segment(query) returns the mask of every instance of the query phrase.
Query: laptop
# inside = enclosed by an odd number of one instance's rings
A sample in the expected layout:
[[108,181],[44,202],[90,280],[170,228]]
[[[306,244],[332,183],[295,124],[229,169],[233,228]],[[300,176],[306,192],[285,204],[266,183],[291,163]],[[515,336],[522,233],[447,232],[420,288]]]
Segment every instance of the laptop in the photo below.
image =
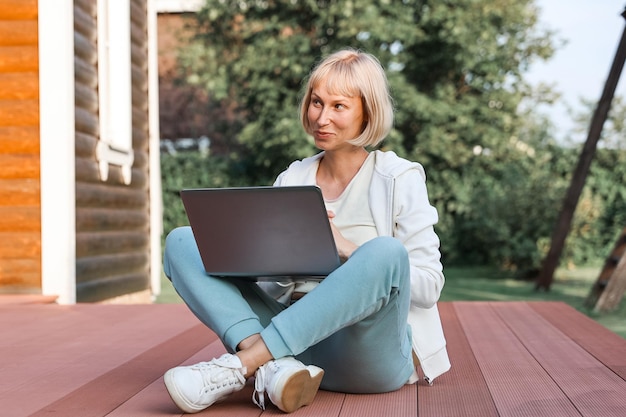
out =
[[181,196],[206,272],[210,275],[221,277],[234,277],[259,281],[268,280],[299,280],[322,279],[339,266],[340,262],[320,189],[315,186],[272,187],[259,187],[187,189],[181,191]]

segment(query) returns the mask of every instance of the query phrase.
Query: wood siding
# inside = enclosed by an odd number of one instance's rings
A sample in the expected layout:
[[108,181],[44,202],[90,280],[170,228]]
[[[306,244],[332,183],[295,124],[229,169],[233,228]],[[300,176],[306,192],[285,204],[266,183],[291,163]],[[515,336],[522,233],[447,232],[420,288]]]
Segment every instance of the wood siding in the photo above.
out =
[[40,208],[39,112],[37,0],[0,0],[0,293],[39,293],[41,289],[41,233]]
[[99,134],[98,108],[97,27],[97,9],[96,0],[75,0],[75,17],[76,131],[76,256],[77,302],[96,301],[150,289],[149,261],[150,253],[149,230],[148,102],[147,55],[147,8],[145,0],[131,0],[131,29],[133,132],[134,161],[131,184],[124,185],[120,168],[111,165],[107,182],[101,182],[95,153]]

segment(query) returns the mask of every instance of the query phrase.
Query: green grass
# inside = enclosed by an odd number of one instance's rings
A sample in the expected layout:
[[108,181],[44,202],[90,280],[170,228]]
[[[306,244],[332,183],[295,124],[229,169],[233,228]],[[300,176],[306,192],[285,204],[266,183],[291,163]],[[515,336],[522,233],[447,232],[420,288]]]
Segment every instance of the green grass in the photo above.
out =
[[[626,339],[626,305],[623,301],[615,312],[600,314],[595,313],[584,305],[587,297],[600,271],[600,267],[589,267],[572,270],[558,270],[556,274],[550,291],[535,291],[533,282],[517,280],[508,274],[487,268],[471,267],[473,268],[445,268],[446,282],[441,299],[443,301],[562,301],[582,312]],[[158,303],[177,303],[182,301],[167,278],[162,275],[162,291],[156,301]]]
[[183,302],[181,298],[177,293],[173,286],[167,277],[161,272],[161,292],[157,298],[155,302],[160,304],[165,303],[179,303]]

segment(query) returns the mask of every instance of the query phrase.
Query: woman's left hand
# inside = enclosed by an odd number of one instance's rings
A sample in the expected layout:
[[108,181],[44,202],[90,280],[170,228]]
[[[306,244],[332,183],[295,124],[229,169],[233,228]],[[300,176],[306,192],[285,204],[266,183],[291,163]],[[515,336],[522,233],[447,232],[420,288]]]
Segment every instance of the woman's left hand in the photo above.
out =
[[355,243],[345,238],[334,224],[333,219],[335,216],[334,212],[328,211],[328,216],[331,228],[339,256],[342,261],[347,260],[358,247]]

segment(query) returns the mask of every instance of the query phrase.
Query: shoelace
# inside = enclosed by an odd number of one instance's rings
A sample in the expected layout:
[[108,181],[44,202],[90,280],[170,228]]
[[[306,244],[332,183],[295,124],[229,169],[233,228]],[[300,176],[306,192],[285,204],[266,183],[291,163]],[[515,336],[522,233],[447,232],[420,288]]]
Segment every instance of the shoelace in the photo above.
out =
[[[245,385],[246,380],[243,374],[245,370],[239,368],[219,358],[206,362],[200,362],[194,366],[201,372],[203,383],[203,391],[206,392],[210,390],[218,389],[224,387],[239,384]],[[212,371],[219,368],[219,372]],[[222,375],[226,374],[225,377]]]
[[262,365],[264,366],[260,366],[255,374],[255,390],[253,393],[252,400],[257,406],[263,410],[265,410],[265,378],[266,380],[265,374],[265,370],[267,365]]

